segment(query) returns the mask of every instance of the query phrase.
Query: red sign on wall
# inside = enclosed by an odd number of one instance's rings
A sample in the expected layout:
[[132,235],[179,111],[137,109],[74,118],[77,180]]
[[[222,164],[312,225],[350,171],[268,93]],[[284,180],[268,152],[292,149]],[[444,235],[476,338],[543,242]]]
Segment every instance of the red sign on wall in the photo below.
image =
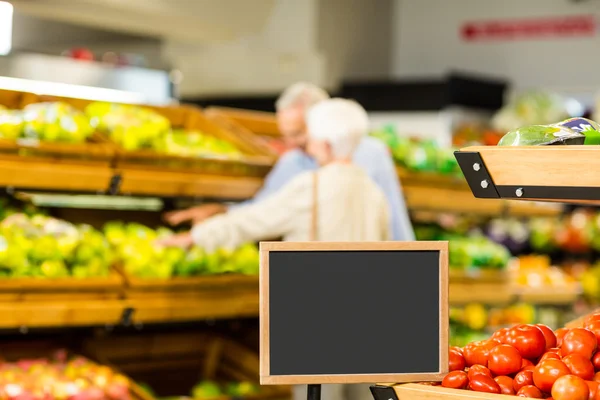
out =
[[573,37],[592,36],[596,34],[596,30],[597,22],[594,16],[587,15],[583,16],[570,16],[532,19],[502,20],[465,23],[461,28],[461,37],[467,41],[512,40],[526,40],[555,37]]

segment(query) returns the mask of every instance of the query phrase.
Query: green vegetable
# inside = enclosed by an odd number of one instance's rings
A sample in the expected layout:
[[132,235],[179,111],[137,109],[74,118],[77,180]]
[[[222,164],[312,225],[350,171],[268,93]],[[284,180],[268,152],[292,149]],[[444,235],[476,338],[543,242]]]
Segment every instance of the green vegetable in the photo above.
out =
[[533,146],[549,144],[558,140],[571,140],[585,137],[580,133],[576,132],[566,127],[551,125],[534,125],[530,126],[526,126],[510,132],[503,136],[497,146]]

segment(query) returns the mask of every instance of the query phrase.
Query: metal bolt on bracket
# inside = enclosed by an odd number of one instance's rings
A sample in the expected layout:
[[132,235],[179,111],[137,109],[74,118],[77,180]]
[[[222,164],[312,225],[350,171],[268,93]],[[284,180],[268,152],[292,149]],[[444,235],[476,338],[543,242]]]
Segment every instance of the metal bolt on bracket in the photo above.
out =
[[489,184],[487,180],[483,180],[482,182],[481,180],[481,187],[485,189],[489,186]]
[[473,170],[475,171],[479,171],[481,167],[479,163],[474,163],[473,166]]
[[515,193],[517,197],[521,197],[524,195],[524,191],[523,188],[518,188]]

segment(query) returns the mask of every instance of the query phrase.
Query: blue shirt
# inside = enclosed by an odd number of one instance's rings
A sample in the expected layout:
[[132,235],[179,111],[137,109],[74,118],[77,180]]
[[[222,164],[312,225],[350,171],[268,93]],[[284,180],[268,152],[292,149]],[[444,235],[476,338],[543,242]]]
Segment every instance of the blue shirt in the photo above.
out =
[[[353,162],[364,169],[375,183],[380,187],[387,198],[390,206],[392,239],[397,240],[411,241],[415,239],[414,233],[405,203],[397,173],[389,151],[386,145],[376,139],[368,137],[363,139],[354,154]],[[302,151],[297,149],[289,151],[282,155],[265,179],[263,187],[257,192],[253,199],[240,204],[245,205],[264,198],[277,191],[299,174],[304,172],[318,169],[318,165],[315,160]]]

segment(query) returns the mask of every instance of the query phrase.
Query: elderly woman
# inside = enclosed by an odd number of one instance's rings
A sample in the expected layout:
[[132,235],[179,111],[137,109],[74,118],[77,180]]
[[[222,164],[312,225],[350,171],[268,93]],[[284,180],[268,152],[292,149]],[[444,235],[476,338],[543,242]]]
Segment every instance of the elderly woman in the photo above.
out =
[[365,110],[356,102],[343,99],[331,99],[320,102],[309,110],[307,117],[309,140],[307,150],[321,166],[317,171],[302,173],[277,192],[253,204],[233,210],[226,214],[216,216],[194,226],[190,233],[176,235],[162,241],[162,245],[187,247],[194,244],[210,251],[220,247],[233,248],[248,242],[282,237],[287,241],[381,241],[390,239],[389,207],[383,192],[368,176],[364,170],[352,163],[352,155],[360,141],[368,132],[369,122]]

